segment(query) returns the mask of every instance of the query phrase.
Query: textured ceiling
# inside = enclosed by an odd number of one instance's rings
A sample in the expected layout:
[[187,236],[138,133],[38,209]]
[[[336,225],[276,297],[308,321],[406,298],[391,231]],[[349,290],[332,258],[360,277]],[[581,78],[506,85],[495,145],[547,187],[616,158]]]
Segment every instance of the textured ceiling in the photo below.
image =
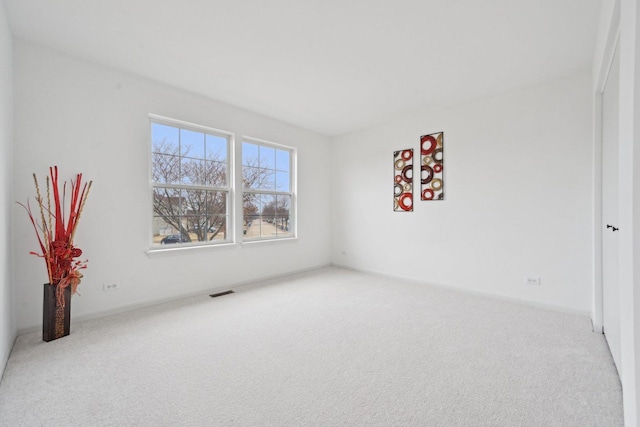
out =
[[415,108],[450,104],[570,74],[591,66],[601,0],[280,0],[3,0],[15,36],[185,89],[326,135],[338,135],[369,127]]

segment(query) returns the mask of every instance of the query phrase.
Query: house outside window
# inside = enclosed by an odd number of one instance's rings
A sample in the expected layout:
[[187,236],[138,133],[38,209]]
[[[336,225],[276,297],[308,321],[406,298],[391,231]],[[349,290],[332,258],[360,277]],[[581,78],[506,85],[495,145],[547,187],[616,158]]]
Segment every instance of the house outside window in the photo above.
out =
[[295,149],[288,147],[264,141],[244,137],[242,144],[243,240],[247,241],[280,239],[295,237],[295,167]]
[[232,241],[232,218],[230,213],[232,180],[232,166],[230,152],[232,134],[217,130],[170,119],[151,116],[152,162],[151,173],[153,195],[152,248],[160,248],[172,245],[209,245]]

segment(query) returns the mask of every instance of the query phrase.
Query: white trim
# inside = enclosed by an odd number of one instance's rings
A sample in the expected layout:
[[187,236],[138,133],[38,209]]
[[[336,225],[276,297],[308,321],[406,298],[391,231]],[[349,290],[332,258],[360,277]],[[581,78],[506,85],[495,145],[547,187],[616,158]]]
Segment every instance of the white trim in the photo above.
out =
[[243,142],[253,142],[257,144],[267,145],[272,146],[276,148],[280,148],[288,150],[295,150],[295,148],[283,144],[277,143],[267,140],[265,140],[248,136],[244,135],[241,136]]
[[226,240],[216,244],[203,243],[197,244],[185,244],[173,245],[167,248],[163,247],[160,248],[154,247],[146,251],[146,254],[151,258],[162,256],[186,254],[194,251],[215,248],[222,248],[237,247],[236,243],[227,241]]
[[592,239],[593,243],[593,254],[592,258],[593,266],[592,310],[591,314],[594,332],[603,333],[603,292],[602,237],[602,93],[598,90],[594,95],[594,112],[593,129],[594,133],[593,156],[593,231]]
[[387,274],[379,271],[348,266],[343,265],[339,263],[331,263],[332,267],[344,269],[362,273],[370,274],[391,279],[398,279],[408,281],[422,285],[435,287],[459,292],[471,295],[476,295],[492,299],[510,302],[516,304],[565,313],[584,316],[586,323],[589,319],[589,312],[584,310],[577,310],[551,304],[541,303],[529,300],[500,295],[498,294],[465,288],[441,283],[429,282],[411,277]]
[[4,355],[0,355],[3,358],[0,358],[0,384],[2,383],[9,359],[11,355],[17,339],[18,332],[14,330],[13,333],[13,337],[10,341],[11,343],[7,349]]
[[241,223],[236,216],[237,209],[236,204],[237,197],[236,185],[237,181],[236,176],[237,164],[236,166],[235,146],[236,142],[235,138],[235,134],[232,133],[228,139],[227,156],[228,168],[227,172],[228,194],[227,206],[229,218],[231,218],[231,226],[226,226],[227,238],[230,243],[237,244],[237,237],[236,222]]
[[[206,297],[210,294],[228,290],[249,291],[254,288],[258,288],[272,284],[274,280],[278,280],[323,269],[330,267],[330,263],[318,265],[278,274],[268,275],[259,278],[226,284],[222,284],[213,288],[206,288],[202,290],[185,293],[178,296],[166,298],[160,298],[155,300],[142,303],[136,303],[79,316],[72,316],[71,323],[72,334],[74,327],[77,323],[127,312],[131,311],[199,296]],[[42,330],[41,324],[18,329],[17,336],[37,332]]]
[[294,194],[291,192],[286,192],[274,190],[252,189],[242,189],[243,193],[261,194],[270,195],[292,196]]
[[280,237],[249,239],[243,240],[240,244],[244,247],[249,247],[256,244],[276,243],[283,242],[291,242],[299,240],[295,237],[287,236],[289,237]]
[[620,329],[622,374],[621,378],[623,393],[625,426],[637,426],[640,421],[640,383],[637,376],[640,359],[640,352],[638,348],[640,325],[637,319],[640,311],[636,281],[634,258],[640,254],[640,242],[634,241],[634,228],[639,225],[637,207],[640,197],[636,196],[637,190],[637,176],[640,165],[635,144],[640,138],[639,129],[635,128],[637,116],[640,112],[640,95],[638,97],[640,49],[638,38],[640,31],[640,10],[637,0],[620,0],[620,42],[619,46],[620,58],[619,159],[619,215],[618,220],[620,224],[619,251]]
[[164,183],[156,182],[152,182],[153,187],[167,188],[183,190],[199,190],[210,191],[229,192],[229,188],[225,187],[207,186],[203,185],[183,184]]
[[199,131],[203,131],[207,133],[216,134],[219,136],[229,137],[233,137],[234,135],[232,132],[218,129],[211,127],[197,124],[189,122],[149,113],[149,117],[150,121],[162,124],[173,126],[178,126],[190,130]]
[[602,168],[602,94],[610,72],[620,35],[620,2],[616,0],[610,17],[605,46],[600,63],[597,67],[597,73],[593,96],[594,101],[593,108],[593,221],[593,230],[592,241],[593,245],[592,294],[592,308],[591,315],[594,332],[603,333],[603,280],[602,273],[603,269],[602,262]]

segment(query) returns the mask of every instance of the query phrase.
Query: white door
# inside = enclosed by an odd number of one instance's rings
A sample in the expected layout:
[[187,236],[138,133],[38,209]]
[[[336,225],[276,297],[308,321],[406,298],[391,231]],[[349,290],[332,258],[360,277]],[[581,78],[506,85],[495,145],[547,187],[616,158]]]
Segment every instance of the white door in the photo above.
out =
[[602,209],[603,257],[602,261],[603,271],[603,330],[619,374],[621,375],[620,354],[621,350],[620,339],[619,295],[618,282],[618,140],[619,96],[619,53],[616,49],[609,74],[604,88],[602,101]]

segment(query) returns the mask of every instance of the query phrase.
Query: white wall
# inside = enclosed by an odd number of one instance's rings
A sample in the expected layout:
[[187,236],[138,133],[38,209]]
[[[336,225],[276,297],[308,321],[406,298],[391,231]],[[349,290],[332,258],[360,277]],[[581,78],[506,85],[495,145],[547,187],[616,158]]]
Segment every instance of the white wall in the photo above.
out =
[[[591,271],[591,119],[590,74],[583,73],[456,106],[414,112],[380,127],[335,139],[333,146],[333,221],[332,262],[348,267],[398,276],[587,313],[590,309]],[[420,135],[444,131],[445,201],[422,202],[418,200],[419,184],[414,186],[414,213],[397,213],[392,210],[392,154],[394,150],[412,148],[418,153]],[[542,286],[523,285],[525,274],[540,277]]]
[[[67,180],[78,171],[95,181],[76,236],[76,244],[85,251],[90,263],[78,292],[83,295],[72,300],[72,319],[215,289],[223,289],[235,284],[325,265],[330,261],[329,211],[330,141],[326,138],[274,120],[164,85],[81,60],[17,39],[14,45],[15,105],[15,158],[14,179],[15,197],[21,201],[33,196],[32,171],[44,177],[50,165],[58,165]],[[234,132],[238,137],[245,135],[298,147],[298,240],[214,248],[148,258],[146,253],[150,231],[149,142],[148,112]],[[24,213],[17,207],[14,211],[15,246],[15,270],[17,325],[19,329],[37,326],[41,323],[42,285],[46,280],[46,269],[41,260],[27,254],[37,246],[33,231]],[[104,292],[101,284],[115,280],[121,284],[121,290]]]
[[0,1],[0,233],[3,237],[0,241],[0,378],[3,371],[16,335],[16,329],[14,319],[14,306],[12,302],[12,284],[11,243],[12,237],[10,220],[12,211],[13,199],[11,182],[12,170],[12,111],[13,107],[12,98],[12,39],[3,4]]

